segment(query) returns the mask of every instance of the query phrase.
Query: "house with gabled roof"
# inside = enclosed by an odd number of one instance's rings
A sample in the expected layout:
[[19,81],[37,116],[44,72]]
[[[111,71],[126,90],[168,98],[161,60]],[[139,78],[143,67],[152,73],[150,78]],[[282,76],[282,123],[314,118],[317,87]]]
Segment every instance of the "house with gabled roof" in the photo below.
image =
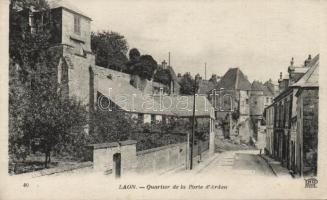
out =
[[[236,136],[242,138],[243,141],[248,142],[252,134],[247,122],[250,116],[250,104],[251,84],[247,78],[242,71],[238,68],[230,68],[221,78],[214,88],[210,91],[209,98],[211,102],[215,109],[216,120],[217,118],[221,121],[228,121],[229,127],[227,131],[223,127],[224,136],[227,137]],[[236,126],[231,125],[233,120],[238,122],[236,124],[243,123],[247,127],[243,130],[236,130],[232,131]]]
[[262,117],[264,106],[265,97],[264,96],[264,90],[265,90],[264,86],[261,82],[257,81],[253,81],[251,87],[250,106],[250,115],[258,119],[261,119]]
[[198,91],[197,93],[202,95],[206,95],[210,94],[210,93],[214,88],[215,90],[216,85],[217,84],[212,81],[208,80],[199,80],[198,83]]
[[281,162],[283,166],[288,168],[293,174],[304,176],[316,175],[317,171],[317,147],[318,125],[319,83],[318,85],[319,54],[312,59],[310,55],[304,62],[304,65],[300,67],[294,67],[294,60],[292,57],[288,71],[289,73],[287,78],[280,77],[279,82],[279,94],[275,97],[272,105],[274,114],[273,133],[271,138],[272,144],[269,148],[272,157]]
[[309,70],[295,83],[290,87],[297,88],[297,92],[295,93],[296,99],[296,119],[292,120],[292,127],[296,127],[295,137],[293,136],[294,140],[291,142],[291,146],[294,150],[294,156],[292,153],[290,156],[290,169],[296,173],[300,175],[307,176],[316,176],[317,174],[318,134],[319,130],[318,122],[319,112],[319,55],[316,55],[308,64]]
[[216,88],[216,91],[231,91],[233,95],[233,104],[234,110],[238,110],[241,120],[242,121],[249,117],[250,112],[249,105],[249,100],[251,89],[251,84],[247,78],[242,71],[238,68],[230,68],[224,75],[221,79],[217,84]]
[[266,129],[264,113],[264,109],[271,104],[274,97],[274,96],[271,90],[265,85],[261,82],[257,81],[253,81],[252,84],[251,88],[250,103],[250,114],[252,123],[254,128],[253,129],[254,137],[257,141],[256,146],[261,149],[263,149],[266,145]]

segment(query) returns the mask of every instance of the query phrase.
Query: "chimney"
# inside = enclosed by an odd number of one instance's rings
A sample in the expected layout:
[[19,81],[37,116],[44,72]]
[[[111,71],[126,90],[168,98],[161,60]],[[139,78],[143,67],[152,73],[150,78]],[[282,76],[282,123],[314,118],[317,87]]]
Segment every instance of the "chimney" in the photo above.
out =
[[308,67],[307,66],[311,61],[312,57],[311,59],[311,54],[309,54],[307,59],[306,59],[304,63],[304,67]]
[[293,56],[290,62],[290,66],[288,67],[289,79],[291,82],[293,78],[293,76],[295,69],[293,65],[294,65],[294,59]]
[[168,65],[169,67],[171,63],[170,62],[170,52],[168,52]]
[[167,63],[164,59],[162,62],[162,68],[165,69],[166,69],[167,65]]
[[283,89],[283,85],[282,72],[280,72],[280,78],[278,80],[278,86],[280,93]]
[[278,83],[282,82],[283,78],[282,80],[282,72],[280,72],[280,77],[278,81]]

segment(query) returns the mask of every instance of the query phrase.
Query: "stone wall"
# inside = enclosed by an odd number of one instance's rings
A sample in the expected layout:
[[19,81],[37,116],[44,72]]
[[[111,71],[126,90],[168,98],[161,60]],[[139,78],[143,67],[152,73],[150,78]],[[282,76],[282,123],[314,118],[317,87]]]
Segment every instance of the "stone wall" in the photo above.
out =
[[[178,144],[174,144],[156,148],[146,150],[137,152],[137,163],[136,172],[141,173],[160,173],[171,170],[176,169],[180,167],[186,167],[187,163],[187,143],[180,143]],[[209,145],[208,140],[207,142],[203,142],[194,145],[193,156],[193,166],[197,165],[201,160],[210,156],[208,149],[209,149]]]
[[145,173],[158,172],[166,170],[171,168],[175,168],[179,166],[181,166],[186,163],[186,143],[182,143],[178,144],[175,144],[151,149],[137,152],[137,167],[136,171],[140,173]]
[[64,46],[63,51],[63,56],[65,59],[68,65],[68,77],[69,97],[76,97],[80,100],[81,100],[83,104],[88,105],[90,102],[90,98],[89,100],[90,94],[90,72],[89,68],[95,67],[94,66],[95,62],[95,58],[93,54],[87,54],[84,56],[77,55],[73,53],[74,50],[75,49],[67,46]]
[[127,140],[119,143],[116,142],[99,144],[91,145],[88,146],[89,151],[93,151],[93,155],[91,159],[89,159],[93,161],[93,169],[96,171],[102,171],[104,172],[113,170],[114,171],[113,167],[114,165],[114,154],[119,153],[121,154],[121,168],[122,174],[134,171],[136,166],[136,141],[131,140]]
[[301,96],[303,104],[303,157],[304,173],[305,175],[313,173],[316,173],[317,162],[317,158],[318,132],[318,106],[319,102],[318,95],[318,90],[303,90]]
[[253,91],[251,92],[250,101],[250,115],[261,116],[262,116],[264,110],[265,96],[263,96],[263,92],[261,91]]
[[[160,173],[178,169],[183,166],[186,167],[187,161],[187,144],[186,142],[159,147],[142,151],[136,151],[136,140],[129,140],[118,143],[118,142],[97,144],[86,146],[90,156],[86,161],[93,161],[93,170],[97,171],[101,171],[105,173],[111,173],[115,174],[115,167],[114,154],[121,153],[121,174],[125,174],[130,172],[143,173]],[[193,154],[193,162],[194,166],[204,159],[208,158],[210,155],[208,150],[209,148],[209,142],[205,142],[195,143]]]
[[237,93],[235,98],[239,98],[239,104],[240,108],[239,106],[240,115],[247,115],[247,117],[250,113],[250,101],[249,97],[250,97],[249,91],[245,91],[241,90],[239,92],[239,97],[237,97]]

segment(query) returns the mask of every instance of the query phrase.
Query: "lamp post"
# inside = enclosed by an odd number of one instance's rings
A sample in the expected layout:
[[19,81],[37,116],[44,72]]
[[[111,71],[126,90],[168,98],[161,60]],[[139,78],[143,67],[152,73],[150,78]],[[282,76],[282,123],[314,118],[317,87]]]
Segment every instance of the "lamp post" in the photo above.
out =
[[192,126],[192,132],[190,140],[191,141],[190,144],[190,170],[194,169],[193,168],[193,158],[194,144],[194,140],[195,136],[194,138],[195,126],[195,113],[196,97],[197,80],[197,78],[195,75],[194,84],[194,90],[193,99],[194,97],[193,102],[193,109]]

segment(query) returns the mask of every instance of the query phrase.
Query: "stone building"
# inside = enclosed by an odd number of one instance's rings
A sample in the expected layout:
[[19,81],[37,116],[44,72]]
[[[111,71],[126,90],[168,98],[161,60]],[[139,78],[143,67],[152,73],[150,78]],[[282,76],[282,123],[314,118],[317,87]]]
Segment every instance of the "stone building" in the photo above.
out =
[[317,165],[318,143],[318,132],[319,100],[319,55],[314,58],[307,64],[310,69],[307,72],[301,79],[291,86],[292,87],[297,89],[295,96],[297,97],[296,106],[296,116],[292,121],[292,129],[296,127],[295,137],[292,133],[294,140],[291,141],[290,148],[292,149],[292,153],[290,156],[289,165],[291,170],[298,174],[306,176],[317,175]]
[[253,81],[252,85],[251,86],[250,106],[250,113],[251,117],[256,118],[254,119],[261,120],[262,118],[262,116],[265,105],[266,96],[264,96],[264,86],[261,82],[257,81]]
[[253,135],[249,122],[250,118],[250,106],[251,84],[243,73],[239,68],[230,68],[210,92],[208,95],[211,102],[215,109],[216,119],[224,120],[228,121],[229,126],[228,131],[224,130],[225,137],[236,137],[245,142],[248,142]]
[[233,95],[233,103],[232,107],[234,107],[234,109],[239,111],[239,113],[241,121],[243,121],[248,118],[249,118],[250,112],[250,106],[249,101],[250,103],[251,84],[248,80],[247,78],[239,68],[230,68],[224,75],[221,79],[216,86],[215,90],[218,92],[219,91],[230,91]]
[[265,108],[265,109],[264,113],[266,126],[266,130],[265,147],[265,153],[268,155],[273,155],[274,151],[274,114],[274,109],[273,104],[270,105]]
[[273,108],[274,106],[274,115],[273,148],[269,148],[273,157],[280,161],[286,167],[294,173],[301,175],[311,174],[316,172],[316,165],[318,125],[318,77],[319,55],[312,59],[310,56],[306,59],[303,66],[299,67],[294,66],[294,59],[291,60],[291,64],[288,69],[288,77],[283,79],[281,74],[279,81],[279,93],[274,99]]
[[252,85],[251,85],[250,106],[250,116],[252,124],[253,130],[253,137],[256,142],[256,144],[255,142],[257,148],[262,149],[265,147],[265,134],[264,136],[265,130],[265,126],[262,126],[265,97],[264,94],[264,86],[261,82],[257,81],[253,81]]

